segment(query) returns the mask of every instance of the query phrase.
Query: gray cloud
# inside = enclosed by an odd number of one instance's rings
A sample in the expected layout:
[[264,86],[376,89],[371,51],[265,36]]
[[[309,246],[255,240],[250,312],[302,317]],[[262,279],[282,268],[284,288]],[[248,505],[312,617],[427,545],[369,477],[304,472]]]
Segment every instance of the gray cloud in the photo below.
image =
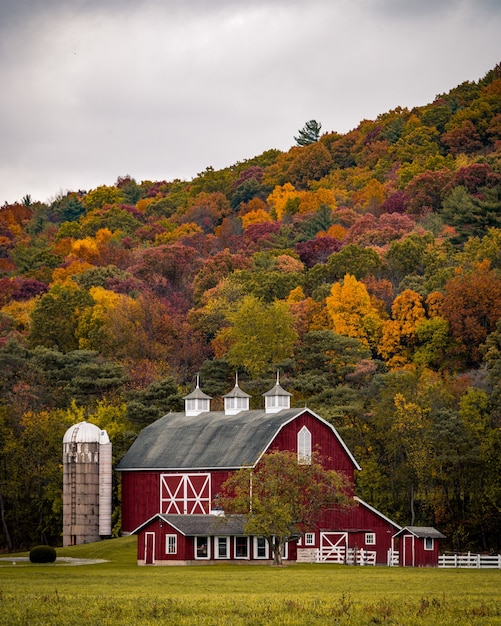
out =
[[[129,174],[139,179],[190,178],[210,165],[222,168],[271,148],[289,149],[294,136],[307,119],[317,118],[326,130],[345,131],[393,107],[421,105],[465,80],[478,80],[499,61],[497,40],[501,24],[500,12],[486,1],[404,3],[394,0],[288,2],[216,0],[124,2],[120,0],[75,0],[70,4],[57,0],[32,0],[28,2],[3,1],[0,10],[0,82],[3,91],[0,101],[0,204],[29,194],[42,201],[62,191],[113,183],[119,175]],[[408,5],[420,5],[419,14],[409,13]]]

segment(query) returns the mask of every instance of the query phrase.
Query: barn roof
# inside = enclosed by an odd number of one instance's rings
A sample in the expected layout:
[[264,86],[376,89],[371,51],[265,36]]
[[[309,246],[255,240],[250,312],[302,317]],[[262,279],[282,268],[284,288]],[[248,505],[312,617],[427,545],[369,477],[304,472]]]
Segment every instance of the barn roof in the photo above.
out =
[[444,539],[447,537],[433,527],[431,527],[406,526],[394,535],[396,537],[405,534],[411,534],[419,538],[423,538]]
[[147,470],[175,470],[234,469],[254,466],[282,428],[307,411],[331,429],[355,467],[361,469],[358,464],[333,426],[311,411],[304,409],[287,409],[274,413],[267,413],[263,410],[242,411],[234,415],[211,411],[195,416],[188,416],[184,413],[170,413],[143,429],[117,467],[118,471]]
[[183,515],[175,514],[171,515],[157,514],[151,518],[134,530],[132,534],[137,534],[144,528],[157,519],[167,523],[182,534],[186,536],[202,535],[205,536],[240,535],[244,535],[244,528],[247,518],[243,515],[217,515],[197,514]]

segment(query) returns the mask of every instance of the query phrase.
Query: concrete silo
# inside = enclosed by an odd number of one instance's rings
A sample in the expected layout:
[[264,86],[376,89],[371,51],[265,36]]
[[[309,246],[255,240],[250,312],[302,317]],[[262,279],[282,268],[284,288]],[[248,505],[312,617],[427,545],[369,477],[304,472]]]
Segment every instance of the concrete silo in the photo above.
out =
[[96,541],[111,536],[112,482],[112,447],[107,432],[90,423],[84,421],[70,427],[63,437],[63,542],[64,546]]

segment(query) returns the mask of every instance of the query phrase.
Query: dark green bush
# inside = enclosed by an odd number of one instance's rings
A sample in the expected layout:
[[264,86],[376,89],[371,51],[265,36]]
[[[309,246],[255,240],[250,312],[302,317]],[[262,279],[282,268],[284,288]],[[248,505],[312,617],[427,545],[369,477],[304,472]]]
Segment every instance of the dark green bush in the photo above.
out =
[[45,545],[41,545],[33,548],[30,552],[29,556],[30,562],[35,563],[53,563],[56,559],[56,550],[52,547]]

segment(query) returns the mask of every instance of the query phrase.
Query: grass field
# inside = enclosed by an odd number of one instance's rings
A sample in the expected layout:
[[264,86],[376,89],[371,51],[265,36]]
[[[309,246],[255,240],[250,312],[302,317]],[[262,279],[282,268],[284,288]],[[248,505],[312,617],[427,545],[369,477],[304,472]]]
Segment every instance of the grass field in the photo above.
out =
[[64,626],[69,625],[103,626],[148,625],[156,624],[225,626],[296,625],[342,625],[359,626],[375,624],[410,626],[428,624],[447,626],[458,624],[501,625],[501,570],[465,570],[413,569],[327,565],[299,565],[277,568],[266,565],[226,565],[179,567],[136,567],[136,538],[128,537],[57,550],[59,556],[92,559],[107,559],[105,563],[75,566],[62,564],[35,565],[15,559],[18,555],[0,563],[0,625]]

